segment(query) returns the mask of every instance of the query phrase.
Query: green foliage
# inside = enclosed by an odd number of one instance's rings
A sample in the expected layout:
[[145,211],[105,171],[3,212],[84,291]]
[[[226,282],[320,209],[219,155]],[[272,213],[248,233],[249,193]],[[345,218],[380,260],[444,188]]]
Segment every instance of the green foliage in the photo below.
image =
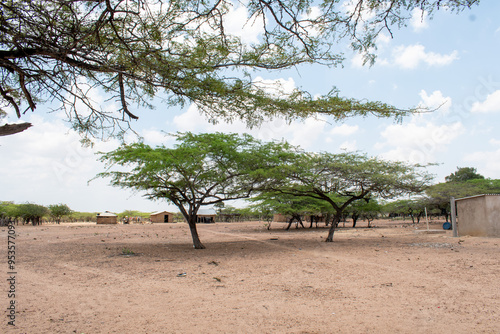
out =
[[[150,108],[152,98],[161,92],[169,106],[194,102],[212,121],[242,119],[251,126],[259,124],[263,119],[280,116],[290,120],[324,113],[338,120],[357,115],[399,118],[418,109],[401,109],[381,102],[341,97],[333,86],[331,93],[318,97],[302,89],[286,92],[278,87],[271,91],[256,83],[251,75],[253,70],[282,70],[306,63],[317,63],[333,66],[342,65],[343,55],[337,52],[337,43],[348,44],[356,51],[363,53],[367,61],[373,62],[376,37],[382,31],[405,25],[413,9],[418,8],[430,13],[440,8],[458,11],[470,7],[479,1],[388,1],[355,1],[349,13],[340,1],[323,0],[319,1],[274,1],[252,0],[240,4],[248,10],[247,25],[261,24],[263,32],[260,41],[246,44],[238,37],[228,33],[224,23],[233,5],[232,1],[138,0],[80,1],[58,0],[32,1],[11,0],[0,3],[2,33],[0,37],[0,116],[6,106],[14,108],[19,118],[27,108],[34,111],[38,102],[59,100],[76,130],[87,136],[121,136],[130,126],[128,120],[138,118],[128,107],[133,104]],[[100,89],[107,94],[107,100],[120,101],[120,107],[112,111],[92,100],[90,87]],[[321,9],[321,15],[311,17],[311,8]]]
[[457,171],[445,177],[445,181],[448,182],[462,182],[472,180],[480,179],[484,179],[484,176],[478,174],[476,168],[468,167],[464,167],[460,168],[457,168]]
[[435,204],[442,208],[447,208],[449,205],[451,197],[460,198],[483,194],[500,194],[500,180],[496,179],[471,179],[473,180],[438,183],[430,187],[425,191]]
[[30,203],[21,204],[17,205],[18,217],[22,218],[26,223],[32,222],[33,226],[39,224],[41,219],[45,216],[49,214],[49,210],[44,206]]
[[268,192],[263,192],[249,200],[256,203],[251,206],[254,210],[259,210],[267,212],[271,214],[281,214],[286,216],[297,215],[307,215],[323,213],[331,211],[331,207],[329,207],[327,203],[319,199],[305,196],[296,196],[291,194],[283,193],[279,191],[272,191]]
[[20,217],[20,213],[18,205],[17,205],[12,202],[6,201],[2,201],[0,204],[0,217],[11,218],[15,218],[13,219]]
[[71,215],[72,211],[66,204],[55,204],[53,205],[49,205],[48,208],[50,212],[50,216],[54,218],[58,224],[59,223],[60,223],[62,217]]
[[130,256],[135,255],[135,252],[130,249],[131,248],[124,247],[121,254],[123,255]]
[[151,213],[138,211],[136,210],[125,210],[117,215],[119,220],[121,220],[125,217],[139,217],[144,220],[149,218]]
[[96,222],[96,213],[94,212],[79,212],[75,211],[70,214],[69,219],[74,222]]
[[357,153],[343,153],[339,154],[327,153],[311,153],[298,155],[293,166],[286,166],[287,171],[282,173],[282,177],[268,185],[269,191],[300,197],[304,196],[323,201],[329,204],[335,212],[335,221],[330,230],[327,241],[332,241],[334,231],[344,212],[353,202],[374,197],[385,199],[398,197],[404,195],[421,193],[430,183],[433,177],[424,171],[420,171],[422,166],[397,162],[387,161]]
[[[161,146],[153,148],[142,143],[124,145],[113,151],[101,155],[101,161],[108,163],[108,171],[97,176],[110,178],[113,186],[128,188],[143,192],[148,199],[165,199],[177,206],[190,226],[194,244],[197,249],[205,247],[199,241],[196,229],[196,216],[200,207],[220,203],[225,201],[249,197],[254,190],[269,182],[273,174],[293,153],[291,147],[285,143],[262,143],[248,135],[242,135],[217,133],[205,134],[180,133],[176,135],[177,143],[172,149]],[[129,171],[112,171],[111,169],[118,166],[126,167]]]

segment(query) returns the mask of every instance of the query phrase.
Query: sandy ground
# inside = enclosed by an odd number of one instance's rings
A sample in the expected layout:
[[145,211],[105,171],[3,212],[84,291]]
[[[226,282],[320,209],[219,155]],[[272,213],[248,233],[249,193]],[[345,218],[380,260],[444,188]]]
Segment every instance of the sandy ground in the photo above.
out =
[[324,228],[283,230],[284,224],[274,224],[269,232],[262,222],[246,223],[219,223],[199,226],[200,237],[207,250],[193,250],[187,224],[113,225],[68,224],[41,226],[16,226],[15,327],[8,325],[9,304],[12,299],[8,297],[7,228],[1,227],[1,256],[0,269],[3,285],[0,302],[3,315],[0,326],[1,333],[469,333],[500,333],[500,239],[469,237],[453,238],[450,231],[438,234],[416,233],[414,227],[397,222],[375,222],[376,228],[367,229],[364,221],[358,229],[342,228],[336,232],[333,243],[324,243],[328,231]]

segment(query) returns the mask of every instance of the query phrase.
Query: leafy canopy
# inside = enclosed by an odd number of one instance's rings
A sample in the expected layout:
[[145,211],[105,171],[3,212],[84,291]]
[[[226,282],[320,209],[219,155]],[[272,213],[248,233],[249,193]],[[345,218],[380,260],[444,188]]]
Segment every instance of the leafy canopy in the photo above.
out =
[[[200,207],[217,204],[225,201],[246,198],[269,181],[276,169],[293,156],[294,148],[285,143],[262,143],[249,135],[243,135],[216,133],[198,134],[185,133],[175,135],[178,143],[172,148],[161,146],[153,148],[142,143],[122,146],[115,150],[102,155],[101,160],[109,164],[109,170],[97,176],[102,177],[110,177],[112,185],[141,191],[149,199],[164,199],[176,205],[190,226],[195,248],[204,248],[198,238],[196,227],[196,218]],[[119,166],[126,167],[125,171],[110,169]]]
[[[139,118],[131,106],[153,107],[150,100],[160,94],[170,106],[193,103],[213,121],[243,119],[250,126],[258,125],[264,118],[283,117],[289,120],[320,114],[332,115],[334,119],[371,114],[381,117],[401,117],[418,109],[402,109],[381,102],[341,97],[333,86],[331,93],[315,98],[308,90],[298,89],[288,93],[278,86],[271,92],[252,78],[252,70],[282,70],[306,63],[319,63],[335,67],[343,62],[343,56],[336,48],[339,41],[349,40],[353,49],[365,54],[368,61],[375,60],[370,52],[375,46],[376,36],[382,31],[405,25],[415,7],[429,13],[442,7],[459,11],[479,2],[475,0],[406,1],[401,0],[379,1],[355,0],[346,5],[341,0],[268,0],[248,0],[243,5],[247,13],[246,26],[258,26],[261,32],[258,42],[246,42],[230,31],[227,21],[237,3],[229,0],[126,0],[4,0],[0,4],[0,116],[10,107],[20,119],[27,110],[34,110],[39,102],[52,101],[63,109],[74,128],[86,136],[121,136],[130,126],[129,120]],[[105,94],[107,100],[120,106],[108,108],[93,99],[96,88]],[[26,126],[21,128],[0,129],[0,133],[25,130]]]
[[372,197],[376,197],[384,199],[393,198],[405,195],[420,193],[428,186],[433,177],[426,172],[419,170],[422,166],[383,160],[358,153],[347,153],[336,154],[323,152],[302,154],[294,164],[288,168],[288,172],[268,186],[268,191],[295,196],[305,196],[324,201],[330,205],[335,212],[335,221],[332,225],[326,241],[332,242],[335,228],[343,213],[353,202],[363,199],[367,201]]

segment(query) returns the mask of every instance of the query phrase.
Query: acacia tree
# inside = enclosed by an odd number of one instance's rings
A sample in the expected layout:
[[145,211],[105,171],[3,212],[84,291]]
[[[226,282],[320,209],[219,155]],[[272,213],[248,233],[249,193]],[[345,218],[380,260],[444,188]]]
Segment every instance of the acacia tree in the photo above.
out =
[[24,220],[24,222],[29,224],[30,220],[33,226],[41,224],[41,219],[50,212],[45,206],[30,203],[26,203],[17,205],[18,216]]
[[53,205],[49,205],[48,208],[50,212],[51,218],[52,216],[55,220],[58,225],[59,224],[62,218],[62,217],[71,215],[73,211],[65,204],[55,204]]
[[384,199],[422,192],[428,185],[432,177],[424,171],[417,171],[420,166],[397,162],[386,161],[356,153],[344,153],[338,154],[326,153],[301,154],[298,162],[294,164],[294,168],[289,168],[287,176],[277,181],[273,184],[268,185],[268,189],[295,196],[306,196],[325,201],[330,204],[335,212],[334,221],[331,226],[326,241],[331,243],[337,225],[347,207],[355,201],[372,197]]
[[[241,119],[254,126],[267,117],[282,116],[290,120],[320,113],[331,115],[336,119],[372,113],[384,117],[400,117],[417,109],[402,109],[383,103],[340,97],[335,87],[325,96],[317,97],[301,89],[286,93],[277,88],[272,94],[252,79],[251,69],[278,70],[290,68],[303,63],[318,63],[334,66],[342,64],[343,56],[336,48],[336,43],[345,39],[350,40],[353,49],[366,54],[370,62],[375,58],[368,52],[375,47],[376,36],[382,31],[405,25],[413,9],[419,8],[428,13],[443,7],[458,11],[468,8],[479,1],[440,0],[430,1],[372,1],[356,0],[346,7],[341,0],[302,1],[282,0],[249,0],[243,5],[247,11],[247,25],[256,25],[262,30],[258,42],[246,43],[227,27],[227,21],[236,2],[229,0],[36,0],[30,1],[6,0],[0,2],[0,114],[8,107],[13,108],[20,119],[27,110],[35,110],[37,103],[54,100],[66,111],[68,120],[84,135],[97,136],[120,135],[130,126],[129,121],[138,117],[131,105],[151,107],[150,99],[161,92],[169,105],[193,103],[213,121]],[[120,108],[105,108],[91,98],[94,88],[106,93],[107,101],[116,101]],[[0,126],[0,135],[24,130],[29,124],[21,126]]]
[[456,171],[448,176],[445,177],[445,181],[448,182],[462,182],[470,180],[480,179],[484,179],[486,178],[482,175],[477,173],[477,172],[476,168],[470,167],[457,167],[457,171]]
[[[293,156],[293,148],[285,143],[263,143],[247,135],[242,135],[217,133],[201,134],[184,133],[176,135],[178,143],[174,148],[159,147],[153,148],[142,143],[122,146],[115,150],[102,155],[101,160],[109,164],[108,171],[99,174],[98,177],[110,177],[112,185],[144,192],[148,199],[165,199],[177,206],[188,223],[195,249],[205,248],[199,238],[196,227],[197,213],[201,206],[214,205],[221,202],[249,197],[254,190],[269,182],[269,175],[273,175],[273,170],[287,161]],[[121,166],[130,167],[130,171],[112,170],[110,169]]]

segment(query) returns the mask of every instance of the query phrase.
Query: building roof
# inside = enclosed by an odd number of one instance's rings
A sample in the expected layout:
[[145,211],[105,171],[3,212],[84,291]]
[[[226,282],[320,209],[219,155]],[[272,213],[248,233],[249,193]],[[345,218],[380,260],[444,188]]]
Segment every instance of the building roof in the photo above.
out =
[[104,211],[106,212],[98,213],[97,216],[100,217],[117,217],[117,215],[108,211]]
[[164,211],[156,211],[158,212],[154,212],[150,214],[151,216],[156,215],[163,214],[167,213],[165,214],[173,214],[172,212]]
[[206,209],[202,209],[198,210],[197,216],[214,216],[216,215],[216,211],[212,208],[204,208]]
[[465,200],[475,198],[489,196],[500,196],[500,194],[481,194],[479,195],[470,196],[466,197],[457,199],[454,200],[456,201]]

